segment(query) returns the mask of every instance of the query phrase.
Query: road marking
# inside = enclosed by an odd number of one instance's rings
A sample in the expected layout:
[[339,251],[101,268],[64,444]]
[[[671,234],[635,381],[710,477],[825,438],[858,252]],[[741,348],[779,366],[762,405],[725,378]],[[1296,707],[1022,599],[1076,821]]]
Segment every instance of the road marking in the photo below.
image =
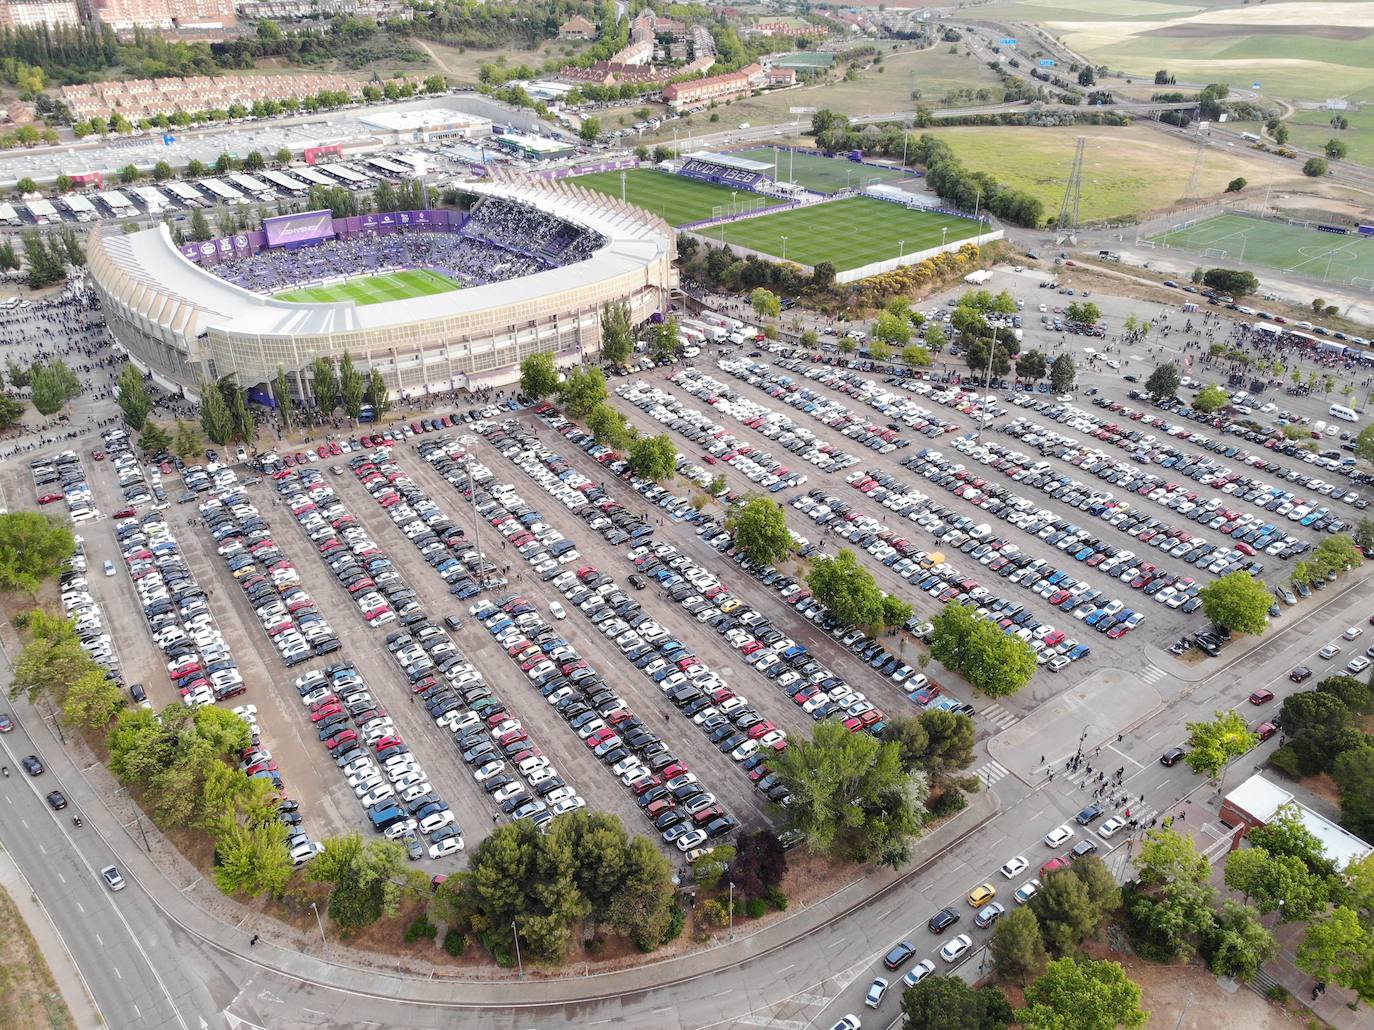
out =
[[827,949],[832,949],[843,945],[847,943],[847,938],[841,938],[841,939],[831,944],[827,945]]
[[989,787],[1009,774],[1009,770],[996,761],[990,761],[976,769],[975,773],[984,784]]
[[99,933],[96,933],[95,936],[98,944],[103,947],[104,943],[102,938]]
[[1108,749],[1126,761],[1134,765],[1139,769],[1145,769],[1144,765],[1130,756],[1122,752],[1113,745],[1109,745]]
[[66,883],[65,877],[59,872],[57,875],[60,881],[64,884]]
[[1147,684],[1154,684],[1167,677],[1168,673],[1147,661],[1142,668],[1137,672],[1137,676]]
[[131,1002],[132,1006],[140,1019],[142,1016],[141,1010],[136,1003]]
[[811,993],[802,993],[786,999],[786,1001],[803,1006],[824,1006],[829,1004],[831,1000],[830,996]]
[[326,1014],[324,1012],[310,1008],[303,1008],[302,1011],[310,1014],[319,1016],[323,1016]]
[[122,981],[122,974],[117,966],[112,968],[118,978]]
[[978,714],[1000,728],[1005,730],[1020,721],[1021,717],[998,703],[994,702],[982,710]]
[[84,906],[79,902],[75,902],[80,912],[85,913]]
[[41,843],[39,843],[38,846],[39,849],[42,854],[46,855],[47,853],[46,847]]
[[794,967],[797,963],[792,963],[775,971],[775,975],[779,975]]
[[896,910],[897,906],[895,906],[885,911],[878,916],[879,919],[885,919],[892,914]]
[[806,1030],[810,1023],[792,1020],[784,1020],[766,1016],[751,1014],[735,1017],[733,1021],[737,1024],[770,1028],[777,1030]]

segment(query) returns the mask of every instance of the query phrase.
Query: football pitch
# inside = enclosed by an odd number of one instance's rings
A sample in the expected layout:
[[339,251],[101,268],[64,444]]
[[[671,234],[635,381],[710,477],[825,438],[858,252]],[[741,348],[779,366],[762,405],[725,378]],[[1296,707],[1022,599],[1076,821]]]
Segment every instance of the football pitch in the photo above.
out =
[[1374,241],[1353,233],[1346,235],[1334,234],[1286,222],[1279,222],[1233,214],[1221,214],[1204,220],[1180,225],[1150,238],[1148,242],[1216,258],[1271,267],[1326,281],[1348,282],[1374,289]]
[[873,183],[894,184],[915,178],[913,173],[896,169],[881,169],[838,158],[828,158],[820,154],[794,153],[780,148],[776,151],[765,147],[730,152],[734,156],[770,163],[776,162],[775,175],[776,180],[794,182],[808,189],[829,193],[848,188],[860,189]]
[[[640,168],[624,171],[624,199],[628,202],[656,214],[674,227],[729,213],[732,209],[738,211],[769,206],[778,201],[746,191],[736,191],[732,202],[732,191],[727,188],[657,170]],[[607,171],[578,176],[568,181],[618,198],[622,196],[622,171]]]
[[275,295],[275,299],[303,303],[327,303],[351,300],[360,305],[364,305],[415,298],[449,292],[463,288],[462,284],[440,273],[427,269],[413,269],[404,271],[354,278],[339,283],[284,292]]
[[910,209],[893,203],[860,197],[820,203],[707,228],[700,234],[705,238],[730,243],[813,267],[822,261],[830,261],[839,272],[978,235],[981,225],[971,219]]

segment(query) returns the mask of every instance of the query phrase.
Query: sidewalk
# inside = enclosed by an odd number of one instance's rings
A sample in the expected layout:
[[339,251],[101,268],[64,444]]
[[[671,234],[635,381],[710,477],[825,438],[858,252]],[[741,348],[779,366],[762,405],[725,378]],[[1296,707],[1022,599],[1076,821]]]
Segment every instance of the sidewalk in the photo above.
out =
[[42,903],[36,898],[22,873],[7,852],[0,850],[0,887],[8,892],[33,936],[52,973],[77,1029],[103,1028],[106,1024],[87,989],[85,981]]

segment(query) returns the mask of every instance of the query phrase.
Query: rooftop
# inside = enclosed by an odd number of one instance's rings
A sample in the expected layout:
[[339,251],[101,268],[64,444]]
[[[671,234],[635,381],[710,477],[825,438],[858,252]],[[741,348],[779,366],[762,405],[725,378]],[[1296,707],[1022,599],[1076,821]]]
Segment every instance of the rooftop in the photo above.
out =
[[1228,803],[1260,821],[1267,822],[1275,816],[1282,807],[1291,806],[1298,814],[1304,826],[1321,842],[1326,856],[1340,867],[1364,857],[1374,850],[1371,845],[1296,800],[1292,792],[1258,774],[1254,774],[1225,797]]

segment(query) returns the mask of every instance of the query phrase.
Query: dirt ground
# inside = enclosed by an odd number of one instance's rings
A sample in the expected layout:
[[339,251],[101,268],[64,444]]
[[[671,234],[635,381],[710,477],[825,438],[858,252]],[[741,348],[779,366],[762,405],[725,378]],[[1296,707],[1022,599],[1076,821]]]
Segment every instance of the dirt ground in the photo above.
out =
[[1151,1016],[1146,1026],[1176,1030],[1215,1030],[1226,1027],[1245,1027],[1249,1030],[1295,1030],[1306,1025],[1299,1016],[1246,987],[1241,987],[1232,993],[1222,989],[1215,977],[1202,967],[1182,967],[1158,965],[1131,958],[1124,962],[1128,975],[1143,988],[1143,1006]]
[[0,1027],[51,1028],[69,1028],[75,1025],[71,1014],[59,992],[51,972],[27,926],[7,892],[0,888]]

